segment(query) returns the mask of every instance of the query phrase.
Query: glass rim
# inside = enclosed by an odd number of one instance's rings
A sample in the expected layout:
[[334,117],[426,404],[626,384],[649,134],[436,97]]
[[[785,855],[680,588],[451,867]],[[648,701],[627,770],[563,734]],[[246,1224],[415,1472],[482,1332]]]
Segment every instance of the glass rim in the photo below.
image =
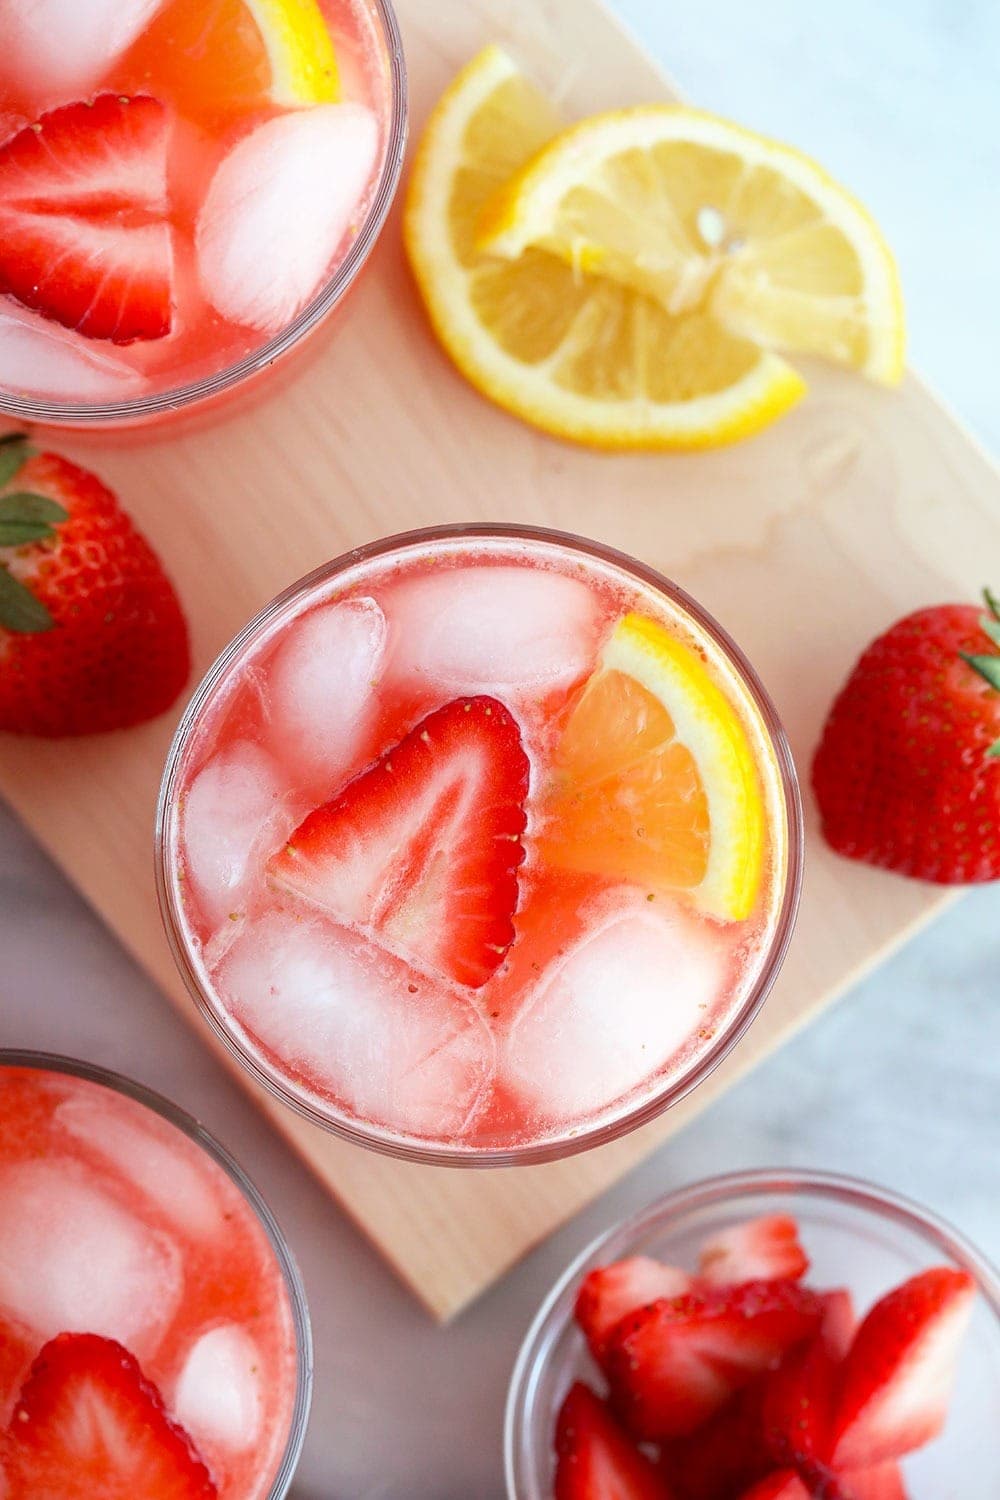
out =
[[809,1168],[759,1168],[714,1175],[670,1191],[595,1236],[562,1271],[537,1310],[520,1345],[508,1386],[503,1425],[504,1473],[508,1500],[522,1500],[529,1406],[544,1368],[544,1353],[553,1334],[570,1319],[577,1283],[585,1270],[607,1257],[612,1260],[627,1254],[640,1237],[668,1221],[707,1208],[760,1195],[811,1196],[828,1202],[863,1209],[876,1217],[903,1226],[944,1252],[953,1262],[972,1275],[985,1302],[1000,1326],[1000,1269],[947,1220],[933,1210],[892,1189],[852,1175]]
[[377,19],[387,53],[390,93],[390,111],[386,146],[376,188],[361,227],[342,261],[291,323],[234,363],[199,380],[122,401],[56,401],[18,396],[0,387],[0,415],[29,423],[70,425],[83,430],[101,430],[106,426],[136,424],[147,418],[182,412],[232,390],[283,358],[332,312],[354,282],[375,245],[395,197],[403,165],[408,125],[408,82],[402,38],[391,0],[366,0]]
[[[792,936],[801,890],[803,866],[803,816],[796,770],[785,732],[774,706],[750,662],[722,626],[681,587],[641,561],[609,545],[565,531],[522,524],[482,522],[440,525],[401,532],[353,549],[309,572],[272,599],[237,633],[210,666],[188,702],[167,753],[156,810],[154,841],[155,881],[160,912],[173,958],[193,1000],[220,1040],[256,1082],[298,1114],[343,1139],[393,1157],[432,1165],[485,1168],[539,1164],[566,1158],[605,1144],[651,1122],[694,1090],[719,1066],[756,1018],[780,970]],[[772,751],[786,828],[784,885],[761,969],[738,1009],[729,1017],[710,1047],[683,1073],[618,1117],[539,1142],[506,1147],[457,1147],[406,1136],[352,1117],[348,1112],[324,1113],[241,1044],[214,1008],[190,959],[168,866],[174,791],[184,751],[208,700],[251,642],[282,611],[348,570],[393,553],[462,539],[515,540],[561,547],[615,567],[674,602],[707,635],[734,671],[757,712]]]
[[267,1500],[283,1500],[291,1485],[305,1439],[311,1403],[313,1383],[313,1350],[311,1326],[304,1285],[296,1261],[274,1214],[237,1160],[197,1119],[161,1093],[133,1079],[108,1068],[64,1055],[33,1049],[19,1049],[0,1046],[0,1070],[14,1067],[67,1074],[106,1087],[148,1108],[182,1132],[209,1155],[240,1191],[259,1221],[279,1265],[291,1306],[296,1352],[296,1386],[288,1438]]

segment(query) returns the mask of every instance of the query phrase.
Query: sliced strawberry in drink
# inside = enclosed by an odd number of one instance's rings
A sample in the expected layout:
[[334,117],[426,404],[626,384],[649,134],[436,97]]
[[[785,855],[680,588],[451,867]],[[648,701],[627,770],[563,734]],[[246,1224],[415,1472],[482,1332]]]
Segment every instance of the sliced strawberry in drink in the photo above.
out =
[[168,1417],[156,1387],[146,1380],[133,1356],[118,1343],[91,1334],[61,1334],[44,1346],[33,1365],[13,1415],[4,1452],[7,1487],[4,1500],[146,1500],[215,1500],[217,1488],[186,1432]]
[[121,344],[164,337],[172,325],[173,247],[167,215],[167,157],[169,122],[164,106],[151,97],[100,94],[91,102],[70,103],[47,113],[0,145],[0,290],[55,321],[86,336]]
[[834,1410],[842,1360],[848,1349],[853,1329],[853,1310],[849,1292],[838,1291],[824,1295],[824,1319],[818,1332],[808,1344],[792,1352],[765,1381],[761,1406],[761,1430],[764,1447],[774,1465],[802,1466],[811,1462],[827,1461],[832,1445]]
[[581,1284],[574,1309],[575,1320],[585,1335],[590,1349],[598,1363],[603,1363],[609,1336],[626,1315],[656,1300],[683,1295],[691,1288],[691,1278],[683,1271],[645,1256],[635,1256],[591,1271]]
[[792,1282],[778,1281],[697,1290],[679,1298],[658,1301],[625,1318],[613,1332],[608,1346],[607,1366],[614,1404],[631,1431],[642,1439],[661,1440],[688,1434],[719,1410],[736,1391],[761,1373],[775,1367],[790,1349],[810,1338],[819,1327],[823,1313],[822,1298]]
[[530,769],[516,720],[498,700],[483,696],[455,700],[427,716],[403,740],[306,819],[267,866],[271,882],[331,914],[337,921],[368,930],[413,965],[473,988],[481,987],[499,967],[514,938],[513,917],[518,901],[518,868],[526,857],[522,841]]
[[603,1402],[585,1385],[576,1382],[566,1397],[557,1420],[556,1437],[557,1467],[554,1486],[554,1500],[671,1500],[671,1492],[651,1462],[622,1430]]
[[968,1273],[941,1266],[917,1275],[879,1300],[861,1323],[844,1363],[834,1425],[832,1460],[836,1470],[867,1468],[901,1456],[938,1435],[945,1419],[961,1343],[971,1315],[976,1283]]
[[14,1399],[31,1364],[33,1351],[37,1350],[38,1340],[34,1340],[34,1349],[29,1331],[18,1323],[0,1316],[0,1423],[4,1422],[13,1404]]
[[811,1492],[799,1475],[793,1470],[782,1470],[768,1476],[739,1495],[739,1500],[813,1500]]
[[798,1279],[808,1270],[809,1261],[799,1240],[798,1227],[794,1219],[785,1215],[772,1215],[758,1218],[721,1232],[704,1243],[700,1252],[698,1273],[701,1278],[714,1284],[735,1284],[753,1280]]

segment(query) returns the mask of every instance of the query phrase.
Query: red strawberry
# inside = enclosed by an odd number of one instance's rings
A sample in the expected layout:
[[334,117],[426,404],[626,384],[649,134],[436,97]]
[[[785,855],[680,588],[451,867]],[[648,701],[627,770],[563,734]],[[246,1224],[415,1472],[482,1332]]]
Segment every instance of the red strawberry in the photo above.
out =
[[850,1344],[854,1323],[850,1294],[844,1290],[824,1295],[824,1313],[822,1325],[810,1343],[792,1352],[765,1382],[761,1411],[761,1429],[763,1444],[773,1464],[802,1467],[805,1463],[828,1460],[832,1443],[832,1427],[840,1366]]
[[740,1495],[740,1500],[813,1500],[810,1491],[794,1470],[783,1470],[771,1475]]
[[834,1500],[907,1500],[907,1493],[899,1465],[892,1460],[865,1470],[857,1470],[839,1475],[837,1479],[837,1494]]
[[46,1344],[33,1365],[14,1412],[5,1446],[6,1500],[130,1500],[215,1500],[217,1489],[186,1432],[168,1417],[157,1389],[145,1378],[133,1356],[116,1342],[90,1334],[62,1334]]
[[934,1438],[944,1423],[960,1345],[971,1314],[975,1284],[970,1274],[942,1266],[919,1274],[882,1298],[862,1321],[844,1363],[834,1425],[833,1467],[844,1470],[868,1468],[904,1454]]
[[699,1261],[699,1276],[712,1284],[734,1284],[753,1280],[796,1279],[804,1275],[809,1266],[809,1261],[801,1245],[795,1220],[786,1215],[773,1215],[740,1224],[713,1237],[702,1245]]
[[160,102],[145,95],[129,98],[109,93],[54,109],[0,145],[0,290],[65,326],[93,338],[110,339],[119,344],[163,337],[171,330],[173,254],[167,199],[168,114]]
[[22,440],[0,440],[0,731],[56,737],[94,733],[128,726],[160,714],[175,701],[189,675],[190,663],[187,627],[177,598],[155,554],[105,486],[94,475],[53,454],[31,455]]
[[0,1423],[5,1421],[14,1401],[15,1396],[30,1366],[33,1352],[29,1333],[26,1329],[0,1316]]
[[514,938],[513,916],[518,901],[518,868],[526,856],[522,845],[529,767],[516,720],[498,700],[483,696],[455,700],[430,714],[381,759],[306,818],[268,867],[269,877],[277,885],[332,913],[340,921],[370,927],[389,948],[417,966],[477,989],[497,970]]
[[676,1490],[680,1500],[727,1500],[773,1470],[774,1462],[764,1445],[762,1407],[767,1378],[759,1378],[738,1391],[720,1411],[689,1435],[663,1444],[661,1451],[661,1469]]
[[604,1404],[583,1384],[576,1382],[566,1397],[557,1419],[556,1448],[558,1459],[554,1488],[554,1500],[670,1500],[670,1491],[650,1461],[621,1429]]
[[732,1394],[755,1376],[775,1366],[791,1348],[812,1336],[820,1324],[823,1308],[821,1298],[792,1282],[780,1281],[694,1291],[683,1297],[658,1301],[621,1321],[608,1343],[607,1366],[614,1404],[631,1430],[641,1439],[660,1440],[688,1434],[722,1407]]
[[608,1338],[618,1323],[629,1313],[656,1300],[684,1295],[691,1288],[691,1279],[685,1272],[644,1256],[637,1256],[591,1271],[581,1284],[576,1301],[574,1315],[596,1360],[603,1363]]
[[1000,642],[1000,604],[987,592],[988,614],[980,615],[972,605],[947,605],[920,610],[897,623],[866,650],[830,710],[811,774],[826,840],[836,852],[917,878],[948,884],[1000,879],[1000,691],[1000,657],[990,654]]

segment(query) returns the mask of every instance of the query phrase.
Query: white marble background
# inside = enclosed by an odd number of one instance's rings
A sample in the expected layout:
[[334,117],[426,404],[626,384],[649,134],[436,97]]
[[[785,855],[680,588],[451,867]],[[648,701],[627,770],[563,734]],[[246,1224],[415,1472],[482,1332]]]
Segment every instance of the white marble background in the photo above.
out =
[[[446,1331],[434,1327],[204,1049],[198,1036],[173,1013],[13,819],[0,807],[0,1043],[41,1047],[99,1060],[165,1092],[198,1116],[240,1157],[277,1213],[299,1257],[311,1304],[318,1356],[313,1418],[294,1494],[301,1500],[501,1500],[500,1432],[505,1385],[518,1343],[538,1302],[566,1261],[595,1233],[672,1185],[731,1167],[795,1163],[859,1173],[890,1184],[947,1215],[996,1259],[1000,1247],[1000,888],[979,889],[607,1196],[554,1237]],[[1000,9],[995,0],[760,0],[749,6],[734,0],[617,0],[617,8],[693,100],[811,150],[873,208],[900,256],[910,315],[913,360],[993,451],[1000,450],[997,356],[1000,340],[996,272],[1000,227]],[[1000,558],[992,559],[992,585],[1000,588]]]

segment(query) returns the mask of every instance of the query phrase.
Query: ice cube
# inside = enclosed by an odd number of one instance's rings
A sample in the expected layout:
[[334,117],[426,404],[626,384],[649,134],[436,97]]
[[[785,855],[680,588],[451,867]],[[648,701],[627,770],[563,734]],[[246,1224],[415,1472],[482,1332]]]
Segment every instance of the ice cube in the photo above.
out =
[[697,919],[679,911],[657,914],[629,907],[605,920],[547,972],[514,1021],[506,1046],[506,1069],[514,1088],[539,1112],[558,1121],[574,1120],[609,1106],[651,1078],[686,1044],[692,1042],[724,989],[726,958],[708,931],[698,928]]
[[190,1349],[178,1379],[172,1410],[175,1417],[200,1445],[218,1444],[233,1452],[244,1451],[254,1445],[260,1431],[262,1407],[259,1351],[249,1334],[237,1324],[219,1326],[202,1335]]
[[51,96],[51,102],[65,102],[95,88],[117,57],[136,41],[165,0],[0,0],[0,34],[3,38],[3,62],[14,76]]
[[389,610],[392,672],[421,679],[452,693],[493,693],[509,700],[567,686],[584,673],[593,660],[600,620],[597,597],[580,581],[548,570],[513,565],[460,568],[439,572],[405,583],[395,590]]
[[347,231],[352,228],[375,168],[379,145],[379,128],[374,114],[361,105],[348,103],[319,106],[274,117],[252,130],[224,157],[209,187],[196,225],[196,248],[200,278],[206,297],[225,318],[270,334],[283,330],[319,288]]
[[89,1332],[117,1339],[141,1359],[152,1357],[179,1304],[182,1290],[182,1265],[178,1248],[168,1236],[147,1226],[104,1189],[95,1175],[74,1159],[50,1158],[12,1163],[0,1169],[0,1308],[32,1329],[42,1342],[62,1331]]
[[100,1096],[78,1095],[61,1102],[54,1114],[54,1125],[63,1129],[144,1195],[177,1230],[200,1239],[208,1239],[222,1230],[222,1210],[197,1147],[165,1122],[154,1118],[136,1102],[101,1089]]
[[185,794],[182,810],[182,845],[186,874],[210,922],[221,923],[238,910],[245,899],[255,871],[296,826],[301,809],[284,796],[278,766],[264,750],[249,741],[240,740],[215,755],[198,773]]
[[24,309],[7,297],[0,297],[0,386],[8,393],[33,398],[90,402],[128,400],[140,393],[142,382],[140,374],[123,361],[97,349],[92,342]]
[[418,974],[398,959],[324,919],[275,909],[248,926],[214,975],[218,990],[240,1024],[288,1070],[361,1117],[409,1134],[445,1138],[460,1134],[469,1124],[493,1075],[494,1041],[477,1011],[459,991]]
[[270,717],[275,749],[283,764],[291,765],[309,786],[329,797],[349,772],[357,769],[356,759],[377,707],[373,687],[381,672],[387,625],[377,602],[364,598],[319,606],[291,624],[271,664],[269,678]]

